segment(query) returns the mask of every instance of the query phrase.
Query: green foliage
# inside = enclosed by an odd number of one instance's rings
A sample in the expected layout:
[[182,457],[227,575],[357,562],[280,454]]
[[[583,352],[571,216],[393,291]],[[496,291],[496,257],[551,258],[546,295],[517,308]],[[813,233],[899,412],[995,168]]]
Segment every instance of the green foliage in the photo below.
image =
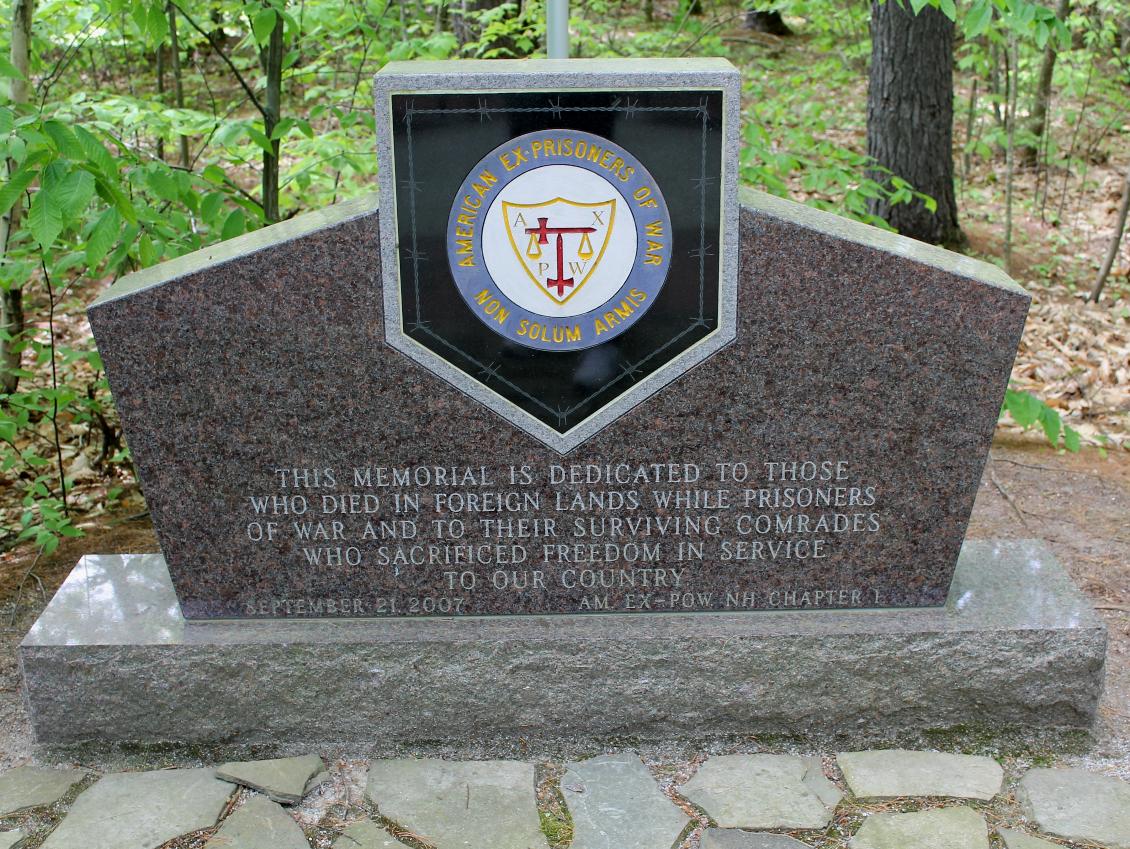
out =
[[1001,412],[1001,418],[1007,413],[1015,423],[1026,430],[1037,425],[1053,447],[1058,447],[1062,435],[1064,449],[1071,452],[1078,452],[1081,447],[1080,434],[1070,426],[1064,425],[1058,412],[1049,406],[1045,402],[1029,393],[1009,388],[1006,392]]

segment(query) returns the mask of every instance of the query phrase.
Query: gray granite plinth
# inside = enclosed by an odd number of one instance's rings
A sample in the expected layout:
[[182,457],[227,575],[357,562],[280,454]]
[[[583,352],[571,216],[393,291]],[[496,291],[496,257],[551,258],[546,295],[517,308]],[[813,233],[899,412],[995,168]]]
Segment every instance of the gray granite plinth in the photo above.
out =
[[970,541],[963,547],[948,607],[936,610],[672,615],[185,623],[160,555],[88,556],[81,561],[19,647],[31,717],[40,742],[55,744],[102,740],[286,743],[344,742],[390,753],[417,740],[464,742],[478,738],[598,739],[631,734],[644,739],[701,738],[723,734],[926,728],[954,726],[1090,727],[1099,698],[1106,639],[1105,627],[1044,545],[1035,541]]

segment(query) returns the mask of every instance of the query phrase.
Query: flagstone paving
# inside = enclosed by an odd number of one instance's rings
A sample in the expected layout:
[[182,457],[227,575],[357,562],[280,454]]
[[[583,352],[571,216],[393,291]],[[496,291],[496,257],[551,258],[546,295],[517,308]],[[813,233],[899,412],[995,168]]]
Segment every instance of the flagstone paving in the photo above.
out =
[[808,845],[786,835],[751,832],[734,829],[709,828],[704,831],[700,844],[700,849],[809,849]]
[[561,789],[574,825],[574,834],[571,849],[668,849],[675,844],[691,819],[662,793],[641,759],[635,754],[627,754],[606,755],[567,765],[561,781]]
[[946,753],[900,750],[872,750],[837,754],[837,762],[852,793],[860,800],[876,800],[918,796],[962,798],[988,801],[1000,792],[1004,776],[1002,767],[993,758]]
[[256,795],[227,817],[218,831],[205,845],[205,849],[310,849],[309,844],[297,823],[280,805],[261,795]]
[[404,845],[390,836],[388,832],[378,826],[370,820],[361,820],[348,826],[333,842],[332,849],[404,849]]
[[88,775],[84,770],[70,769],[53,769],[28,766],[22,766],[3,772],[0,776],[0,816],[6,816],[30,808],[53,804],[63,797],[77,783]]
[[1036,822],[1042,831],[1071,840],[1089,840],[1102,844],[1109,849],[1130,849],[1130,782],[1077,769],[1057,769],[1037,768],[1029,771],[1021,780],[1017,794],[1027,816]]
[[548,845],[541,831],[534,793],[534,765],[511,761],[452,761],[421,759],[417,760],[379,760],[372,763],[368,773],[367,794],[383,816],[418,835],[439,849],[546,849]]
[[108,774],[78,796],[68,813],[43,844],[41,849],[154,849],[178,836],[215,825],[237,788],[232,784],[216,779],[212,769],[186,769]]
[[1005,849],[1061,849],[1061,845],[1011,829],[998,829],[998,833],[1002,840]]
[[315,786],[325,780],[324,763],[318,755],[243,762],[228,762],[215,769],[217,778],[249,787],[266,794],[272,800],[285,804],[296,804]]
[[824,777],[819,759],[782,755],[719,755],[708,759],[678,792],[700,807],[722,828],[774,829],[782,828],[809,829],[822,828],[827,825],[842,794]]
[[[718,755],[707,759],[678,791],[713,820],[704,829],[661,789],[649,768],[635,751],[604,755],[565,764],[558,784],[573,831],[567,849],[676,849],[694,826],[700,849],[810,849],[814,845],[852,849],[989,849],[989,825],[981,812],[961,803],[912,813],[880,812],[887,798],[923,796],[994,800],[985,810],[1004,849],[1056,849],[1060,838],[1100,849],[1130,849],[1130,782],[1079,769],[1031,769],[1015,786],[1015,795],[999,795],[999,765],[988,759],[926,752],[876,751],[839,754],[843,776],[856,795],[847,823],[862,819],[858,827],[839,824],[829,833],[793,836],[767,831],[824,830],[843,795],[824,775],[820,758],[765,754]],[[290,812],[259,792],[243,791],[245,801],[219,822],[239,790],[234,781],[291,797],[329,778],[320,757],[227,763],[220,767],[107,774],[75,798],[52,832],[61,807],[35,810],[58,801],[89,773],[79,770],[20,768],[0,774],[0,798],[20,813],[0,821],[0,849],[157,849],[169,843],[180,849],[311,849],[302,828],[330,829],[333,849],[397,849],[416,844],[448,849],[550,849],[539,814],[535,764],[515,761],[379,760],[370,763],[364,793],[375,809],[350,792],[364,764],[346,763],[328,791]],[[1021,830],[997,827],[996,822],[1016,822],[1019,805],[1028,821]],[[409,833],[407,845],[393,838],[394,824]]]
[[984,818],[972,809],[965,807],[951,807],[904,814],[875,814],[866,819],[854,838],[849,843],[850,849],[989,849],[988,831]]

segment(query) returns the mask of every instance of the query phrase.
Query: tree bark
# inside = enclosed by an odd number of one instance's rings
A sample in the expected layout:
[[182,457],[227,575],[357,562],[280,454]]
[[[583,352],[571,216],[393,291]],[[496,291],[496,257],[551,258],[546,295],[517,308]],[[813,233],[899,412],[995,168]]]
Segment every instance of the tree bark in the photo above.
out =
[[281,82],[284,47],[283,39],[285,22],[281,14],[277,14],[264,54],[263,66],[266,74],[266,97],[263,105],[264,133],[270,141],[270,151],[264,151],[262,177],[262,202],[265,219],[268,223],[278,222],[279,218],[279,159],[281,143],[272,137],[281,117]]
[[1126,226],[1127,218],[1130,211],[1130,168],[1128,168],[1124,179],[1120,206],[1114,231],[1104,263],[1095,281],[1089,300],[1096,303],[1101,295],[1106,280],[1118,255],[1121,239]]
[[[1026,127],[1030,141],[1019,148],[1020,161],[1027,166],[1035,165],[1038,159],[1039,141],[1043,135],[1046,121],[1057,54],[1057,42],[1054,36],[1048,39],[1042,60],[1030,114]],[[1070,0],[1057,0],[1056,17],[1061,21],[1066,19],[1070,10]]]
[[916,15],[896,2],[873,0],[871,22],[872,50],[868,101],[867,152],[878,167],[868,174],[880,184],[890,185],[890,174],[904,179],[916,190],[932,197],[938,204],[934,214],[919,200],[893,206],[883,198],[869,201],[869,211],[888,222],[903,235],[937,244],[960,244],[962,237],[957,218],[952,145],[953,121],[953,22],[931,6]]
[[[25,327],[21,287],[14,284],[9,288],[0,290],[0,330],[4,331],[0,336],[0,392],[11,394],[18,388],[19,376],[13,372],[21,366],[21,337]],[[13,7],[10,47],[10,62],[21,75],[9,79],[8,92],[10,103],[23,105],[27,100],[30,71],[30,47],[35,0],[15,0]],[[10,209],[0,220],[0,261],[7,261],[10,238],[18,229],[23,210],[22,199],[17,198]],[[5,181],[12,172],[14,162],[5,160],[2,168]]]
[[[172,66],[174,89],[174,102],[177,109],[184,109],[184,101],[183,82],[179,42],[176,19],[176,9],[170,1],[167,10],[169,25],[171,62]],[[181,166],[186,169],[190,169],[191,161],[188,136],[179,135],[179,142]]]
[[793,32],[783,20],[779,11],[765,11],[747,10],[745,21],[746,27],[754,31],[783,37],[793,35]]
[[[155,48],[156,84],[158,100],[163,106],[167,106],[165,98],[166,87],[165,82],[165,43],[158,43]],[[156,142],[156,157],[164,162],[165,157],[164,142],[164,137],[159,135]]]

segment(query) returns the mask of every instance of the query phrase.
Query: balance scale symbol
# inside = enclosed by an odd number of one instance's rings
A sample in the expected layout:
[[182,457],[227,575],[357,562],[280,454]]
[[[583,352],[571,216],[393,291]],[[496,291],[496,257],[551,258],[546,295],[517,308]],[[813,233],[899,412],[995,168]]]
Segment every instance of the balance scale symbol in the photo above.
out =
[[530,235],[526,256],[532,259],[539,259],[542,255],[541,246],[547,244],[549,235],[556,235],[556,250],[557,268],[556,277],[550,278],[546,281],[548,287],[556,288],[558,298],[563,295],[566,287],[572,287],[575,283],[574,277],[564,277],[563,235],[568,234],[581,233],[582,237],[578,251],[578,257],[582,260],[587,260],[594,256],[589,235],[597,229],[593,227],[548,227],[548,217],[537,217],[538,227],[525,227],[525,232]]

